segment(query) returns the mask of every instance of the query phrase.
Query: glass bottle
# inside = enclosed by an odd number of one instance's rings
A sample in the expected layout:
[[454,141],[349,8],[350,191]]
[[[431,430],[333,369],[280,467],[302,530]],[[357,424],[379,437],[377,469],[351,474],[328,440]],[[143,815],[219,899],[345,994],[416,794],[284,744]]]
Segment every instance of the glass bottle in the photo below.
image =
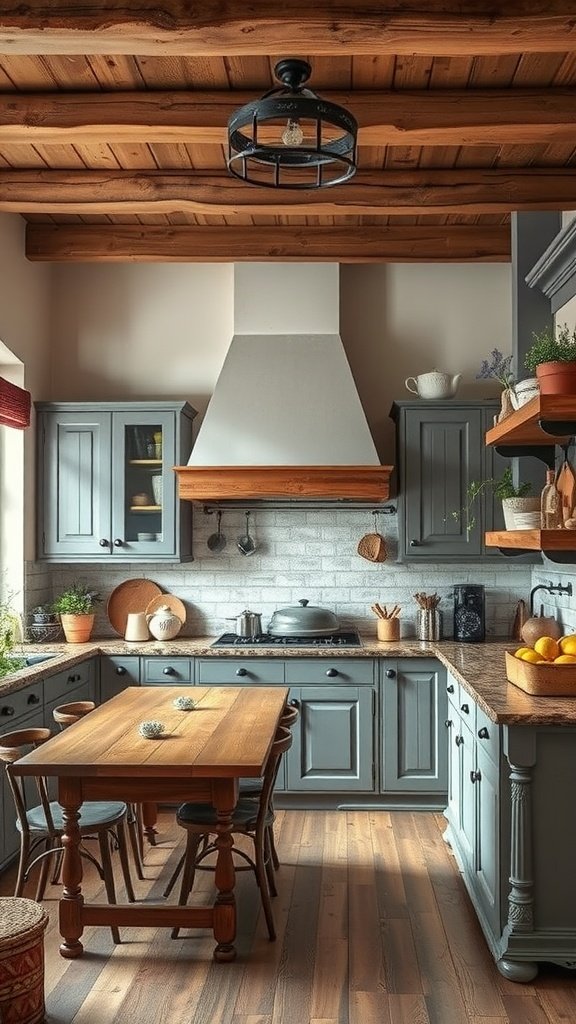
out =
[[555,471],[549,468],[546,473],[546,483],[542,491],[541,498],[541,529],[552,530],[563,528],[561,501],[560,496],[555,484]]

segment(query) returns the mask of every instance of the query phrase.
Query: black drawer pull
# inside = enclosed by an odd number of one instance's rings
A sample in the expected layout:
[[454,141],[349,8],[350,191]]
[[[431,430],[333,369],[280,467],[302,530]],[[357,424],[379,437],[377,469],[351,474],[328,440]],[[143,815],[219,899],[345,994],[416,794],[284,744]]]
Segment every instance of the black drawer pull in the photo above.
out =
[[457,735],[455,738],[455,743],[458,747],[464,743],[464,737],[461,735]]
[[472,783],[476,783],[476,782],[481,780],[481,772],[477,770],[476,771],[472,770],[470,772],[470,779]]
[[467,714],[469,714],[470,711],[469,706],[467,703],[465,703],[461,705],[461,711]]
[[239,677],[243,677],[247,675],[248,674],[246,669],[244,668],[238,668],[236,671],[236,675]]
[[482,739],[489,739],[489,732],[487,728],[488,727],[481,727],[478,731],[478,737]]
[[453,694],[455,691],[454,685],[453,684],[449,684],[446,688],[448,693]]
[[395,670],[391,668],[390,668],[386,670],[386,677],[390,679],[395,678],[396,674]]
[[329,668],[326,672],[326,676],[331,678],[335,677],[339,674],[337,670],[333,668]]
[[35,694],[30,694],[28,697],[27,701],[28,705],[35,705],[40,704],[41,700],[39,696]]
[[117,666],[116,669],[116,674],[122,676],[122,675],[126,674],[126,668],[123,666]]
[[451,728],[453,724],[451,720],[445,720],[445,724],[444,722],[446,728]]
[[171,666],[166,666],[163,670],[163,674],[167,675],[168,676],[176,675],[176,670]]
[[14,707],[10,706],[2,706],[0,713],[3,716],[9,717],[14,715],[15,711]]

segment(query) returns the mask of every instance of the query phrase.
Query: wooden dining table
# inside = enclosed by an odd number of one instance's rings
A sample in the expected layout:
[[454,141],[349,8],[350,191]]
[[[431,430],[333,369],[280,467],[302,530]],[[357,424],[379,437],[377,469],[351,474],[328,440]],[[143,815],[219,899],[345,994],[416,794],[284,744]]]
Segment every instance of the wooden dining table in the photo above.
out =
[[[288,693],[287,687],[237,687],[131,686],[13,764],[16,774],[56,776],[64,820],[62,881],[63,889],[59,909],[62,957],[73,959],[83,954],[83,927],[93,925],[149,927],[212,928],[216,944],[214,956],[217,961],[232,961],[236,955],[234,943],[236,932],[235,872],[232,851],[232,814],[237,803],[240,777],[262,777]],[[217,859],[215,867],[216,898],[212,906],[183,907],[166,904],[111,904],[85,903],[82,894],[82,863],[78,822],[83,801],[112,799],[130,802],[177,803],[187,801],[212,803],[217,815]],[[156,739],[143,738],[138,725],[147,719],[163,722],[165,731]],[[195,708],[181,711],[173,704],[178,697],[194,697]]]

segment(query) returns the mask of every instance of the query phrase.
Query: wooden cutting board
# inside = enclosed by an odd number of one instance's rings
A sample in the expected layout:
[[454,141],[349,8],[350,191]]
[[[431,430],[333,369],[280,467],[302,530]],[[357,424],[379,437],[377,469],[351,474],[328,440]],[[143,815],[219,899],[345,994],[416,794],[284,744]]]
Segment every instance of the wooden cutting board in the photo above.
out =
[[576,475],[570,462],[566,456],[565,457],[557,477],[556,485],[561,501],[562,517],[564,522],[572,517],[573,510],[576,503]]

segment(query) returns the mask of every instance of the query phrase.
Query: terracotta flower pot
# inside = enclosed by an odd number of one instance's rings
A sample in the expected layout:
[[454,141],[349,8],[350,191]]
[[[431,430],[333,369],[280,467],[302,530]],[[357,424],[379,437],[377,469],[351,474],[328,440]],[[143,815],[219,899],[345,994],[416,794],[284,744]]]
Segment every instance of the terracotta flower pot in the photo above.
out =
[[539,364],[536,368],[536,374],[539,384],[541,394],[550,395],[576,395],[576,361],[570,362],[560,362],[556,361]]
[[91,635],[94,623],[95,615],[93,614],[62,614],[61,619],[62,627],[64,631],[66,642],[71,643],[83,643],[88,641]]

